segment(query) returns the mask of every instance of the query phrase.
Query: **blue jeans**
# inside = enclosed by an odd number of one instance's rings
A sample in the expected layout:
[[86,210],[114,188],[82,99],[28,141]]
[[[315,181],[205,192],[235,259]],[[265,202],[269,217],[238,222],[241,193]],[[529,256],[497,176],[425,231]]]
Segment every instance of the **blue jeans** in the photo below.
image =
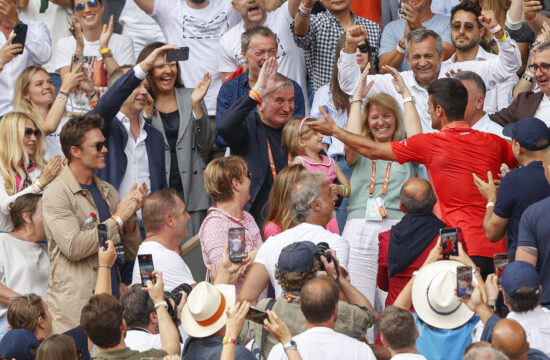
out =
[[[336,210],[336,216],[340,233],[342,234],[344,227],[346,223],[347,216],[346,205],[347,207],[348,198],[343,198],[343,199],[340,205]],[[333,157],[349,180],[351,176],[351,171],[348,164],[345,160],[345,155],[335,155]]]

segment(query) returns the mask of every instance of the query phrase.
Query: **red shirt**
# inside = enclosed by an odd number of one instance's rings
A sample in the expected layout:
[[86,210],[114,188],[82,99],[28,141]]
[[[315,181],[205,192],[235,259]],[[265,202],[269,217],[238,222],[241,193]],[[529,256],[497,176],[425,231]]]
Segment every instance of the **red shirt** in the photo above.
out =
[[[352,2],[351,6],[351,10],[357,15],[370,20],[376,22],[380,25],[381,15],[381,0],[357,0]],[[389,0],[382,0],[385,1]]]
[[462,228],[470,256],[480,256],[491,257],[496,253],[506,252],[506,248],[504,240],[492,243],[487,240],[482,226],[486,208],[486,201],[480,193],[474,183],[472,174],[476,173],[482,180],[487,181],[487,172],[491,170],[495,177],[500,171],[501,164],[506,163],[511,170],[516,166],[517,162],[512,151],[511,145],[503,139],[495,135],[474,130],[464,121],[456,121],[446,125],[439,133],[419,134],[400,142],[392,142],[392,149],[398,163],[413,162],[423,164],[427,167],[431,183],[437,197],[439,206],[434,213],[450,226]]

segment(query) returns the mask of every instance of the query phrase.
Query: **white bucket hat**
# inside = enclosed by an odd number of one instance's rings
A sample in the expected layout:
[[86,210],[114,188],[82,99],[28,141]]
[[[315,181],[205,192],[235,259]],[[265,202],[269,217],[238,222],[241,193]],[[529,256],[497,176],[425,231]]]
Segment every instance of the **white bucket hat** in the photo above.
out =
[[186,333],[193,337],[200,338],[210,336],[224,327],[227,319],[226,310],[234,306],[235,302],[235,286],[222,284],[215,285],[202,281],[192,290],[182,311],[181,317],[181,321]]
[[432,326],[442,329],[453,329],[461,326],[467,322],[474,314],[467,306],[459,301],[454,291],[457,285],[456,274],[457,266],[465,266],[461,263],[456,261],[447,260],[443,260],[429,264],[418,272],[414,281],[412,289],[412,300],[414,308],[420,319]]

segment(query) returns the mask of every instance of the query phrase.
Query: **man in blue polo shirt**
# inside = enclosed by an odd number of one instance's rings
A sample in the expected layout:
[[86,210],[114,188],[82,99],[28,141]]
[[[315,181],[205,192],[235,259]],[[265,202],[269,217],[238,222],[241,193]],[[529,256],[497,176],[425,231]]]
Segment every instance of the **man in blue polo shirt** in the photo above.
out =
[[[526,208],[521,218],[519,231],[517,252],[516,253],[516,260],[528,262],[536,266],[539,274],[542,286],[542,294],[539,302],[545,307],[550,309],[550,223],[548,215],[550,212],[550,196]],[[550,183],[550,150],[547,150],[544,155],[543,162],[544,173]]]
[[487,208],[484,219],[483,227],[488,240],[492,242],[499,241],[506,234],[508,239],[507,246],[507,251],[510,255],[511,261],[515,259],[520,220],[523,213],[527,207],[538,201],[550,196],[550,186],[545,177],[542,161],[546,150],[550,145],[550,131],[542,120],[535,118],[524,118],[517,122],[507,125],[503,130],[503,134],[512,138],[512,146],[514,154],[520,167],[511,171],[503,178],[497,193],[497,188],[493,181],[493,174],[488,171],[488,182],[484,182],[474,173],[474,181],[481,193],[487,201]]

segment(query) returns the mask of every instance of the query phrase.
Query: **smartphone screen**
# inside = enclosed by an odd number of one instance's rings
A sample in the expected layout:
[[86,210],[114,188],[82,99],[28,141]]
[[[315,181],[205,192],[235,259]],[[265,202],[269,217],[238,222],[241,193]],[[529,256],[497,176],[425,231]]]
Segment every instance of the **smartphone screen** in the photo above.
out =
[[228,239],[229,257],[232,262],[239,262],[245,259],[244,252],[245,254],[245,230],[242,226],[237,228],[230,228],[228,231]]
[[470,298],[473,290],[472,283],[472,268],[469,266],[457,266],[457,296],[461,298]]
[[[27,33],[28,25],[27,25],[23,23],[19,23],[17,24],[16,24],[13,30],[16,35],[14,39],[12,40],[12,44],[22,44],[24,48]],[[23,52],[23,48],[22,50],[17,54],[22,54]]]
[[108,247],[106,243],[108,235],[107,227],[105,224],[101,223],[97,225],[98,233],[99,246],[106,250],[107,250]]
[[500,282],[500,278],[502,274],[502,272],[504,268],[509,262],[509,254],[507,253],[504,253],[500,254],[495,254],[494,257],[493,261],[494,265],[494,272],[497,276],[498,282]]
[[184,61],[188,60],[189,56],[189,47],[181,47],[178,49],[170,49],[166,51],[166,61],[170,62],[177,61]]
[[267,312],[256,308],[251,306],[245,318],[248,320],[255,322],[259,324],[263,325],[264,319],[268,319],[268,315]]
[[458,249],[457,228],[446,228],[440,230],[441,241],[442,247],[442,252],[444,259],[449,259],[450,255],[458,256]]
[[152,274],[154,270],[153,260],[151,254],[144,254],[142,255],[138,255],[139,271],[140,271],[141,283],[143,287],[147,287],[146,280],[150,280],[154,283],[156,278]]

